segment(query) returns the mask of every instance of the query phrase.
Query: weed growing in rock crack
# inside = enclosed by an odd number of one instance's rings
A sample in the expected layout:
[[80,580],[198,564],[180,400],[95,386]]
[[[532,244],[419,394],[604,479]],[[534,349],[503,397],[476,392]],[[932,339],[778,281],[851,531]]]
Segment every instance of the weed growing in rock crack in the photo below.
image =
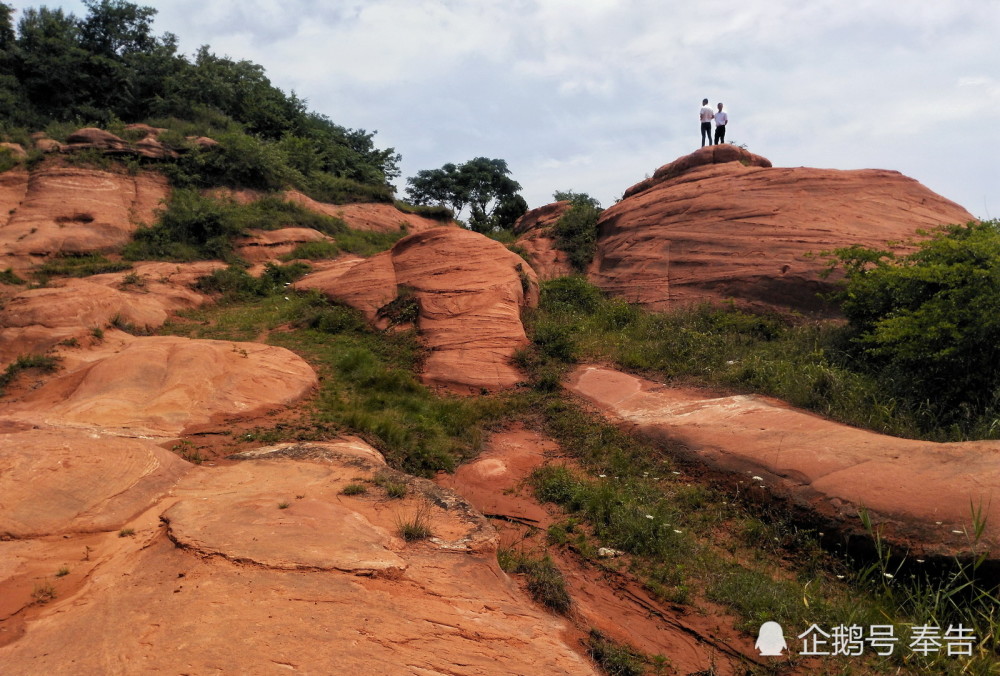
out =
[[286,501],[283,501],[278,503],[277,507],[282,510],[287,509],[290,505],[290,503]]
[[358,483],[352,483],[345,485],[341,491],[342,495],[352,496],[363,495],[367,493],[368,489],[364,484]]
[[70,569],[66,566],[63,566],[58,569],[56,573],[56,577],[64,577],[70,573]]
[[32,598],[37,605],[45,604],[55,599],[57,595],[55,588],[48,580],[40,583],[36,583],[33,588],[32,594]]
[[406,541],[410,542],[425,539],[432,536],[430,525],[431,504],[426,501],[421,501],[409,518],[403,518],[397,517],[396,522],[397,530],[397,534]]
[[509,547],[500,547],[497,552],[498,563],[506,573],[525,575],[527,590],[536,601],[558,613],[566,614],[571,606],[571,600],[561,573],[548,555],[532,554]]
[[603,671],[610,676],[642,676],[646,671],[647,659],[642,655],[630,647],[611,640],[599,630],[591,628],[589,632],[586,644],[588,654]]
[[135,532],[134,528],[122,528],[118,533],[118,537],[122,538],[134,536]]
[[395,499],[403,499],[407,494],[408,488],[405,482],[395,479],[391,475],[384,473],[379,473],[372,479],[372,483],[380,487],[385,491],[388,498]]

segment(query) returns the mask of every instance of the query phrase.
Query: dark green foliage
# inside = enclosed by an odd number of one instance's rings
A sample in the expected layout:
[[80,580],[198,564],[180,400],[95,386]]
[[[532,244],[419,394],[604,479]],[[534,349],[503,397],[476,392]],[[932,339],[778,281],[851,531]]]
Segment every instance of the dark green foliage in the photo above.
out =
[[404,202],[400,200],[396,200],[394,204],[400,211],[446,222],[452,221],[455,217],[454,213],[450,208],[439,205],[415,205]]
[[950,425],[967,432],[984,417],[995,420],[1000,414],[1000,221],[990,221],[942,227],[918,244],[918,250],[900,257],[887,252],[858,246],[836,250],[834,262],[846,271],[846,284],[840,296],[842,308],[850,322],[854,352],[861,367],[877,376],[888,391],[906,400],[912,409],[919,411],[922,427]]
[[240,204],[234,201],[209,197],[194,189],[175,189],[166,208],[160,211],[158,221],[153,227],[137,229],[133,241],[122,250],[125,258],[131,260],[165,259],[176,260],[216,259],[233,260],[232,239],[251,229],[270,230],[287,227],[299,227],[312,228],[331,235],[350,232],[342,220],[312,212],[298,205],[273,196],[266,196],[248,204]]
[[564,614],[568,611],[572,603],[566,588],[563,576],[548,555],[534,556],[524,552],[507,549],[498,551],[498,560],[503,570],[509,573],[525,575],[528,592],[538,602],[556,612]]
[[568,200],[572,203],[570,207],[553,227],[557,247],[567,253],[570,262],[574,269],[583,273],[591,262],[596,251],[597,223],[602,210],[598,201],[585,193],[576,193],[572,191],[557,192],[553,196],[558,200]]
[[603,671],[610,676],[641,676],[644,672],[644,659],[639,653],[624,645],[615,642],[608,638],[600,631],[592,628],[589,633],[587,641],[587,652]]
[[[191,60],[177,52],[177,38],[168,33],[158,37],[151,32],[156,10],[121,0],[87,0],[87,16],[82,19],[48,7],[23,9],[15,32],[11,19],[13,9],[0,2],[0,124],[40,129],[54,122],[109,127],[142,120],[172,130],[163,141],[185,152],[170,173],[180,186],[229,185],[273,190],[292,185],[324,201],[391,200],[400,157],[393,149],[378,150],[369,132],[344,128],[306,109],[304,101],[273,86],[260,65],[217,56],[203,45]],[[218,137],[222,144],[212,149],[189,148],[182,139],[188,135]]]
[[9,267],[4,270],[0,271],[0,283],[12,285],[19,285],[27,283],[17,275],[14,271]]
[[406,190],[412,201],[419,205],[436,204],[442,207],[449,206],[457,218],[468,205],[471,212],[468,225],[472,229],[483,233],[511,227],[516,219],[527,210],[527,203],[517,194],[521,189],[521,185],[509,177],[510,172],[505,160],[479,157],[460,165],[449,163],[439,169],[422,170],[415,176],[407,179],[408,186]]
[[12,382],[19,373],[29,369],[35,369],[47,373],[55,371],[58,368],[60,359],[57,356],[47,355],[27,354],[29,355],[21,355],[10,364],[6,368],[0,375],[0,396],[2,396],[6,387]]
[[389,321],[390,326],[415,323],[419,316],[420,304],[412,289],[401,285],[397,291],[397,297],[377,310],[377,316]]
[[299,261],[285,265],[267,264],[261,276],[256,278],[248,274],[244,268],[237,266],[232,266],[214,271],[213,273],[199,279],[195,286],[198,290],[208,293],[220,293],[227,302],[250,300],[283,291],[290,283],[300,278],[309,271],[309,266]]

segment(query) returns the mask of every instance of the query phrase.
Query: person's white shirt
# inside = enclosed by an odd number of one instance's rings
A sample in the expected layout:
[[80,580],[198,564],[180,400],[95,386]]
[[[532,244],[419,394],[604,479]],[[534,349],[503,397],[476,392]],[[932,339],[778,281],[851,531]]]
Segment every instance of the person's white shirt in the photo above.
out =
[[700,113],[700,122],[709,122],[716,116],[712,108],[706,105],[701,108]]
[[719,111],[714,115],[717,126],[721,125],[722,127],[728,123],[728,117],[727,113],[723,111]]

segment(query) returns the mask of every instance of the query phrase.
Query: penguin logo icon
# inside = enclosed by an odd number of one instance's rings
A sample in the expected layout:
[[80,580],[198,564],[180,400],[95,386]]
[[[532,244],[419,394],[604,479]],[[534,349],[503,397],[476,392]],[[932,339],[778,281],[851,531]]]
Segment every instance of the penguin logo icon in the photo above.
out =
[[761,625],[755,647],[759,652],[761,656],[780,656],[787,646],[781,625],[773,621],[768,621]]

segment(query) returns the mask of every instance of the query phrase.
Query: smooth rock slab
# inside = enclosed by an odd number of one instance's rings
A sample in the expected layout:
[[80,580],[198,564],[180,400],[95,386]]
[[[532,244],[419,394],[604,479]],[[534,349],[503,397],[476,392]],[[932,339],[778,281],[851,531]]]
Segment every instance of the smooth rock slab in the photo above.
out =
[[117,352],[55,377],[20,400],[0,408],[0,414],[48,424],[84,427],[98,426],[109,429],[156,435],[176,435],[192,425],[210,422],[214,416],[249,415],[269,408],[288,405],[305,396],[318,383],[314,370],[302,359],[287,349],[254,343],[188,339],[177,337],[134,338]]
[[189,463],[149,441],[115,437],[69,430],[30,430],[8,425],[6,431],[0,433],[0,535],[19,537],[117,529],[128,520],[151,505],[191,467]]
[[649,438],[679,441],[689,448],[689,459],[719,472],[731,484],[764,500],[778,501],[848,535],[865,535],[858,516],[861,509],[868,509],[887,540],[904,544],[911,552],[950,555],[968,553],[973,543],[973,509],[981,508],[987,524],[977,551],[1000,546],[1000,441],[938,443],[903,439],[850,427],[788,406],[779,400],[758,396],[707,397],[698,390],[666,387],[638,377],[607,368],[588,366],[575,369],[566,386]]

